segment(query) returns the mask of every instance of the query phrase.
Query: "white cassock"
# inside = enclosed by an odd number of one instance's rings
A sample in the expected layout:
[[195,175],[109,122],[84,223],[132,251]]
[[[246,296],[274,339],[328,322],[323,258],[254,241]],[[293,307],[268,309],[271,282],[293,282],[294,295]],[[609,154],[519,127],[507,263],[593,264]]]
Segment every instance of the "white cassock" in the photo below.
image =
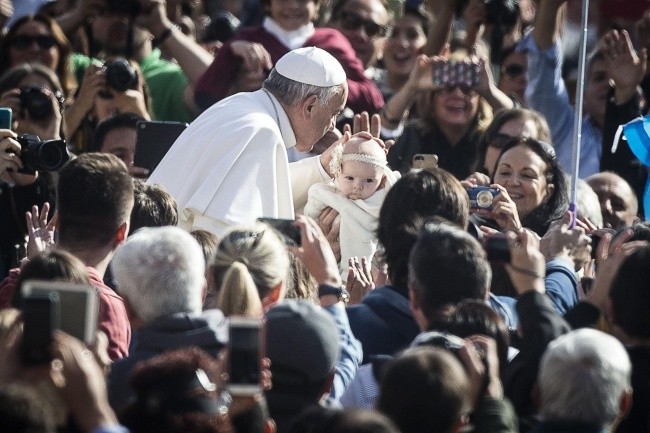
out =
[[329,179],[319,161],[319,157],[313,157],[289,164],[287,158],[287,149],[296,145],[296,139],[288,118],[279,102],[269,92],[260,90],[250,93],[240,93],[223,100],[209,108],[182,133],[150,177],[148,183],[162,185],[176,200],[179,213],[179,226],[187,230],[203,229],[220,235],[231,226],[252,224],[258,217],[266,217],[294,219],[294,209],[301,210],[306,202],[308,189],[312,184]]

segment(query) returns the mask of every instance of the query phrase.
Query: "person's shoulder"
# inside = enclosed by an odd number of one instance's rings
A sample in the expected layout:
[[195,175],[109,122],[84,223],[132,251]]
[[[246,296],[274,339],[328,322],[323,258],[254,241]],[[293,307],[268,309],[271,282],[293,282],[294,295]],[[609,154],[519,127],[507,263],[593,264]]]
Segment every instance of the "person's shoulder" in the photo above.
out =
[[257,42],[262,38],[263,39],[267,38],[269,34],[260,24],[256,26],[249,26],[241,28],[233,37],[230,41],[243,40]]
[[349,40],[338,30],[327,27],[316,27],[313,35],[308,40],[309,44],[312,44],[321,48],[326,48],[330,47],[337,50],[346,49],[351,46]]

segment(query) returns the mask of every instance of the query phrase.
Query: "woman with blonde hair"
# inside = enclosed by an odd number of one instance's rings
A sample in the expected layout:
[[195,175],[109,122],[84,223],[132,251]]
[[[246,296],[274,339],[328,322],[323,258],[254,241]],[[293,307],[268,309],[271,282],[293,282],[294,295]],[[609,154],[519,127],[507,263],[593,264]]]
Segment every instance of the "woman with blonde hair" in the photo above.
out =
[[235,228],[226,233],[220,242],[210,264],[210,283],[218,294],[217,307],[227,316],[236,315],[259,316],[263,311],[284,298],[290,263],[288,254],[284,243],[272,228],[262,222],[251,226]]
[[[470,56],[464,49],[457,49],[448,58],[437,56],[428,58],[420,57],[410,79],[419,83],[416,87],[420,89],[419,97],[416,103],[419,119],[406,124],[403,132],[388,154],[388,163],[392,169],[399,170],[403,173],[411,169],[413,157],[417,154],[436,154],[439,159],[439,165],[459,179],[463,179],[471,173],[477,159],[479,138],[493,119],[493,110],[512,107],[512,101],[494,85],[486,55],[482,55],[480,61],[474,56]],[[478,84],[472,87],[466,79],[457,82],[442,80],[436,84],[432,79],[434,70],[441,69],[448,64],[450,68],[459,63],[466,64],[467,69],[474,68],[478,62]],[[393,99],[384,108],[384,118],[388,113],[401,112],[392,108]]]

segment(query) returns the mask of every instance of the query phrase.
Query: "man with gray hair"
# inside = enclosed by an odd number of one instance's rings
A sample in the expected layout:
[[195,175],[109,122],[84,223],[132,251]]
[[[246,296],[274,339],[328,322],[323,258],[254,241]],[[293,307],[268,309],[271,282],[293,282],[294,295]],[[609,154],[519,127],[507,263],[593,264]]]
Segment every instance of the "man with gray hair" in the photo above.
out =
[[587,433],[609,431],[626,415],[632,405],[631,371],[631,363],[624,346],[614,337],[590,328],[584,328],[564,335],[551,342],[542,358],[538,378],[540,393],[540,417],[542,421],[533,429],[534,433],[579,431]]
[[202,305],[206,286],[203,253],[197,241],[188,233],[180,228],[167,226],[152,228],[143,228],[129,238],[123,246],[118,249],[111,264],[120,294],[124,297],[132,327],[135,332],[137,342],[127,357],[112,365],[108,383],[110,403],[117,412],[127,403],[133,391],[128,384],[128,378],[132,369],[137,362],[145,360],[171,349],[189,346],[197,346],[216,357],[227,341],[227,326],[223,314],[217,310],[209,310],[202,313]]
[[229,226],[252,223],[257,217],[294,218],[294,210],[304,207],[308,189],[312,184],[329,179],[327,155],[316,156],[289,165],[286,150],[295,146],[298,151],[309,151],[317,141],[333,128],[338,115],[345,105],[348,93],[346,75],[338,60],[323,50],[313,46],[291,51],[279,60],[260,90],[249,93],[240,93],[223,100],[209,108],[184,131],[150,177],[148,182],[161,184],[177,201],[179,212],[179,225],[186,229],[205,229],[220,236]]

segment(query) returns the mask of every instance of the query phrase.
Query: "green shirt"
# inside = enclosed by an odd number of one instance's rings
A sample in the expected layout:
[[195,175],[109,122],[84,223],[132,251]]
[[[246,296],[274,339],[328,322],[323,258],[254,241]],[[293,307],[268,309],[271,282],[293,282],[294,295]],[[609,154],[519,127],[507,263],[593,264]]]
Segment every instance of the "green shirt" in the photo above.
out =
[[[189,82],[182,70],[178,65],[160,58],[160,49],[154,49],[150,55],[142,59],[139,64],[145,80],[152,105],[151,109],[153,120],[159,120],[185,122],[190,123],[194,117],[183,101],[183,93]],[[75,75],[80,83],[81,82],[86,69],[95,59],[74,52],[72,59]]]

